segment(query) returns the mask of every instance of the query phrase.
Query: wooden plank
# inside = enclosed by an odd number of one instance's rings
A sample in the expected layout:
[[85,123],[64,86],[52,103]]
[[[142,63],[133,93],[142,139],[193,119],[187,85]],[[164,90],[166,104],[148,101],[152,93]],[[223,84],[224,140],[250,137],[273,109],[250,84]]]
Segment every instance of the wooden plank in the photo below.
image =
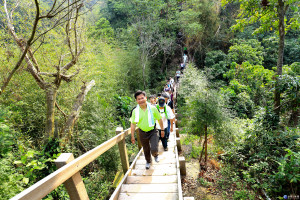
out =
[[185,159],[182,155],[180,158],[179,156],[179,160],[180,172],[181,175],[186,176],[186,164]]
[[[170,158],[162,160],[159,161],[161,162],[157,163],[153,160],[151,165],[167,164],[170,163],[176,163],[176,159],[174,158]],[[146,164],[146,160],[144,159],[138,159],[136,163],[137,164],[141,165],[145,165]]]
[[[164,151],[163,148],[162,149],[158,151],[159,155],[159,157],[164,156],[170,156],[175,157],[175,150],[169,149],[168,151]],[[144,156],[144,152],[142,152],[141,156]]]
[[[175,154],[171,155],[172,154],[168,155],[165,155],[163,154],[159,156],[159,158],[160,162],[168,159],[175,158]],[[137,159],[140,160],[145,160],[145,156],[141,156]],[[155,162],[153,158],[152,157],[152,162]]]
[[63,183],[68,179],[78,172],[87,165],[93,161],[123,139],[130,133],[130,127],[129,129],[105,142],[91,150],[82,155],[69,163],[57,170],[28,188],[17,195],[10,200],[38,200],[44,197]]
[[[64,186],[65,186],[68,192],[69,196],[71,200],[76,200],[89,199],[86,189],[81,176],[79,172],[78,172],[75,174],[70,178],[66,181],[64,182]],[[72,153],[62,153],[55,161],[57,168],[61,168],[62,167],[73,160],[74,160],[74,157]]]
[[183,196],[181,183],[181,179],[179,167],[179,163],[178,152],[177,147],[175,147],[175,151],[176,159],[177,163],[176,161],[177,169],[177,174],[178,180],[177,178],[178,184],[177,184],[178,186],[178,200],[183,200]]
[[176,169],[172,168],[171,168],[167,170],[155,170],[151,168],[153,166],[150,166],[150,169],[146,170],[147,169],[142,169],[132,170],[132,171],[131,175],[133,176],[137,175],[138,176],[163,176],[172,175],[176,175]]
[[123,184],[122,188],[121,189],[121,193],[174,193],[178,192],[178,188],[177,183],[171,183],[169,184]]
[[[126,173],[129,168],[129,163],[128,158],[126,145],[125,138],[121,140],[118,144],[118,145],[120,156],[123,172],[125,175]],[[116,131],[116,135],[117,135],[123,132],[123,128],[121,127],[117,127]]]
[[177,200],[178,198],[178,194],[176,193],[121,193],[119,199],[120,200],[163,200],[161,199],[170,200]]
[[134,160],[126,174],[124,176],[120,183],[111,196],[109,200],[117,200],[119,196],[121,190],[122,184],[124,184],[129,176],[131,175],[132,171],[133,167],[134,168],[137,161],[137,159],[143,150],[142,148],[137,155],[137,156]]
[[182,150],[181,145],[180,138],[176,138],[176,142],[178,151],[181,151]]
[[142,184],[149,183],[147,184],[154,183],[177,183],[177,175],[171,175],[169,176],[129,176],[127,179],[126,183],[129,184]]
[[[173,164],[169,163],[171,164],[165,164],[155,165],[151,166],[151,169],[159,170],[164,169],[170,169],[174,168],[175,170],[176,166],[174,162]],[[145,169],[145,165],[136,165],[134,169]]]

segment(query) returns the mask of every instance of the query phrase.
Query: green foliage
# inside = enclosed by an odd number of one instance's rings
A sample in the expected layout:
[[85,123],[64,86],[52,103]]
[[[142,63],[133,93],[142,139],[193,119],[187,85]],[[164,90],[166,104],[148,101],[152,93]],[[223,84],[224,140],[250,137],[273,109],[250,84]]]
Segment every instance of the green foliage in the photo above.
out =
[[249,93],[252,101],[257,105],[266,105],[267,101],[272,98],[271,87],[272,89],[272,78],[275,73],[267,69],[260,65],[252,65],[248,62],[244,62],[241,66],[233,62],[230,69],[224,76],[230,80],[230,86],[236,93],[245,92]]
[[235,191],[234,192],[233,199],[236,200],[253,200],[255,199],[255,195],[251,194],[248,194],[250,193],[246,190],[237,190]]
[[229,64],[227,56],[225,53],[219,50],[217,51],[211,51],[206,54],[205,63],[206,69],[205,67],[206,73],[206,75],[209,80],[222,80],[223,78],[223,74],[224,74],[229,70],[228,68]]
[[[259,26],[253,31],[253,34],[257,34],[262,33],[269,31],[273,31],[273,29],[278,31],[279,24],[278,5],[278,0],[269,0],[267,6],[262,6],[260,1],[252,0],[221,0],[223,6],[230,3],[236,2],[240,2],[240,10],[238,14],[238,18],[236,21],[237,23],[231,28],[234,30],[239,30],[243,31],[245,27],[259,22]],[[299,3],[297,0],[290,0],[288,1],[283,1],[283,5],[292,10],[291,16],[288,20],[284,20],[286,31],[300,28],[299,27],[299,22],[297,19],[298,15]]]
[[179,95],[184,99],[182,107],[182,113],[184,113],[184,122],[185,126],[189,127],[192,133],[203,135],[204,127],[207,126],[212,129],[213,134],[218,138],[221,134],[224,140],[231,140],[230,131],[227,131],[228,126],[223,125],[230,120],[230,114],[225,105],[225,101],[224,97],[214,90],[209,88],[206,80],[201,72],[192,66],[190,63],[189,66],[185,71],[184,76],[181,81],[181,86],[179,90]]
[[212,183],[205,180],[205,179],[201,177],[197,179],[197,183],[198,181],[201,185],[201,186],[205,187],[209,187],[212,186]]
[[231,46],[229,50],[228,57],[230,61],[230,63],[235,62],[239,64],[241,64],[246,61],[253,65],[262,65],[263,59],[263,48],[260,43],[256,40],[255,39],[251,39],[246,41],[241,40],[233,41],[234,45]]
[[[296,169],[292,168],[288,171],[287,170],[291,165],[286,165],[286,168],[280,167],[280,164],[285,165],[284,162],[281,158],[285,159],[288,162],[299,162],[299,158],[291,152],[288,156],[285,156],[287,148],[294,152],[299,152],[299,130],[286,128],[285,130],[281,131],[277,128],[278,121],[275,114],[273,114],[269,111],[264,111],[256,116],[254,123],[254,126],[249,126],[246,130],[245,134],[230,147],[228,149],[226,157],[227,162],[235,166],[237,170],[237,174],[241,177],[256,190],[262,188],[268,192],[272,197],[282,196],[292,188],[294,190],[296,186],[294,185],[290,185],[290,182],[285,181],[285,183],[281,182],[283,177],[279,175],[285,175],[284,179],[295,177]],[[279,173],[284,171],[287,173]]]
[[273,189],[277,192],[283,192],[284,187],[286,187],[290,186],[291,188],[295,188],[300,182],[300,171],[299,167],[300,161],[300,152],[294,152],[289,149],[285,149],[286,153],[287,152],[285,156],[278,161],[279,166],[277,171],[273,176],[274,181],[275,181],[279,184],[279,188],[275,187]]
[[100,18],[96,23],[94,27],[91,27],[90,34],[91,37],[99,39],[106,39],[111,40],[114,36],[114,31],[110,24],[108,20],[104,18]]

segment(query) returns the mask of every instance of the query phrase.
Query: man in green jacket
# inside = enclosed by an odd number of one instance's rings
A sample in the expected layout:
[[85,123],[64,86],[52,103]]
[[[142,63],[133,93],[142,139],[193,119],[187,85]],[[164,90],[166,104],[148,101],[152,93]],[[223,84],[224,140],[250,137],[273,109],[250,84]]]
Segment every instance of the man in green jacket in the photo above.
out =
[[[156,162],[159,162],[158,153],[158,143],[159,139],[158,132],[155,126],[155,121],[157,120],[160,126],[164,130],[162,118],[156,107],[152,106],[149,102],[148,104],[147,101],[146,92],[138,90],[135,94],[135,98],[137,103],[137,107],[133,110],[131,120],[130,118],[131,124],[131,140],[134,145],[135,143],[135,139],[134,134],[136,126],[140,129],[139,132],[140,140],[142,144],[146,161],[146,169],[150,169],[150,164],[152,160],[151,155],[154,157]],[[160,136],[164,137],[164,132],[163,130]]]

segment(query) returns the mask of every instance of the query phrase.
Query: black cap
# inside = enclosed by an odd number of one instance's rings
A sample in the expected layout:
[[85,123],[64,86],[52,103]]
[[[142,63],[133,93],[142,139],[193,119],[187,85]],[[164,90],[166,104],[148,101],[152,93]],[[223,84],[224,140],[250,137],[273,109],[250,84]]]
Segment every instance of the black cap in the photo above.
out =
[[163,97],[159,97],[161,98],[158,98],[158,104],[160,107],[164,107],[165,105],[165,99]]

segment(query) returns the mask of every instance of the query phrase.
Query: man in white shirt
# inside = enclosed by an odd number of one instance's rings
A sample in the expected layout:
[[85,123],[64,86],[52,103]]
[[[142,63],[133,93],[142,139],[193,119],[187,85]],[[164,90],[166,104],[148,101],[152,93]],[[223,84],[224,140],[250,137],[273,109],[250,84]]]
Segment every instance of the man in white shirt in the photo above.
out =
[[172,133],[173,129],[173,124],[175,117],[171,109],[168,105],[166,105],[165,99],[164,97],[160,97],[158,100],[157,108],[162,118],[164,129],[164,133],[163,138],[161,133],[162,131],[159,123],[156,124],[158,129],[160,138],[159,138],[162,142],[163,147],[165,151],[168,151],[167,141],[167,137],[165,136],[170,135],[166,132],[168,132],[168,118],[171,122],[171,126],[170,130]]

